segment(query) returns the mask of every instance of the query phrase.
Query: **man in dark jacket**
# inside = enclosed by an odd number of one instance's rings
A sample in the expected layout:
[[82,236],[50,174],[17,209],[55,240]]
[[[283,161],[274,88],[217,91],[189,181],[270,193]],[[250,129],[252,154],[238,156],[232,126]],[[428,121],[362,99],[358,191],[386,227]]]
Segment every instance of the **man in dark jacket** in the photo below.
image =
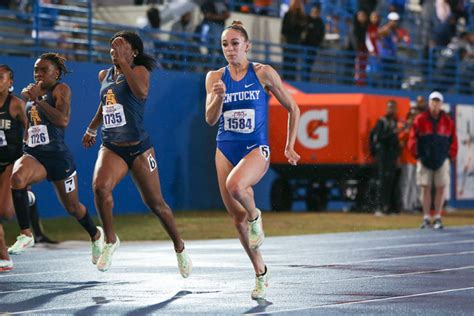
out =
[[387,104],[386,115],[380,118],[377,123],[375,128],[376,146],[375,156],[378,170],[378,195],[380,208],[375,215],[381,215],[380,210],[384,215],[393,212],[397,212],[398,195],[397,180],[397,164],[400,153],[400,148],[398,136],[397,108],[397,104],[394,100],[390,100]]
[[434,229],[442,229],[441,213],[445,198],[446,189],[449,185],[450,179],[450,165],[449,160],[454,161],[456,157],[458,148],[457,137],[454,122],[451,117],[441,110],[443,102],[443,95],[436,91],[430,93],[429,100],[428,109],[416,117],[409,137],[409,148],[412,154],[417,160],[417,183],[421,188],[421,196],[424,218],[421,228],[426,228],[431,226],[431,220],[430,211],[432,198],[431,193],[431,187],[434,182],[435,190],[434,202],[435,210],[435,218],[433,224]]

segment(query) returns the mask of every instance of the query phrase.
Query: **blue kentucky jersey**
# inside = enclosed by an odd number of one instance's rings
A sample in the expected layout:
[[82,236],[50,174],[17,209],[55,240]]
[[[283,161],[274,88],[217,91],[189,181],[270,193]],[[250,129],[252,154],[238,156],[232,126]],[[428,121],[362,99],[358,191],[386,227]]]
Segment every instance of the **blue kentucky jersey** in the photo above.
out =
[[223,110],[219,120],[219,125],[217,137],[217,141],[246,141],[250,140],[263,141],[267,141],[268,137],[268,95],[256,76],[253,64],[249,62],[249,66],[245,77],[239,81],[234,81],[231,76],[227,65],[221,79],[224,83],[226,87],[226,92],[223,105]]
[[104,79],[101,84],[100,94],[103,114],[102,141],[107,142],[120,142],[141,141],[147,138],[148,136],[145,130],[143,121],[144,117],[144,111],[146,100],[141,100],[136,97],[131,90],[123,74],[118,75],[114,81],[113,76],[114,68],[112,67],[108,70]]

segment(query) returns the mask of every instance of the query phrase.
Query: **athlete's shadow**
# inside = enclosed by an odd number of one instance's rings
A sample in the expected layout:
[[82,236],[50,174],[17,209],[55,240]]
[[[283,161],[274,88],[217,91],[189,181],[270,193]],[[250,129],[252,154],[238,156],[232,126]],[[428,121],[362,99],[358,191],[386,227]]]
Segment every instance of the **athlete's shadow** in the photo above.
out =
[[[23,300],[12,303],[0,303],[0,310],[7,312],[18,312],[30,310],[40,307],[61,296],[102,285],[104,282],[89,281],[91,282],[33,282],[34,286],[30,283],[23,288],[34,288],[40,291],[48,291],[48,293],[36,296]],[[22,286],[16,282],[20,288]]]
[[175,295],[168,299],[159,303],[141,308],[137,309],[126,314],[128,316],[138,316],[152,314],[161,309],[165,307],[172,302],[185,296],[193,293],[193,292],[185,290],[184,290],[177,292]]
[[113,301],[103,297],[92,297],[92,299],[95,303],[97,305],[93,305],[83,309],[73,314],[76,316],[80,316],[82,315],[87,316],[96,314],[98,309],[103,305],[109,303]]
[[258,305],[242,313],[245,314],[249,314],[260,313],[265,312],[267,307],[271,305],[273,305],[273,303],[264,299],[256,299],[258,300],[254,300],[258,303]]

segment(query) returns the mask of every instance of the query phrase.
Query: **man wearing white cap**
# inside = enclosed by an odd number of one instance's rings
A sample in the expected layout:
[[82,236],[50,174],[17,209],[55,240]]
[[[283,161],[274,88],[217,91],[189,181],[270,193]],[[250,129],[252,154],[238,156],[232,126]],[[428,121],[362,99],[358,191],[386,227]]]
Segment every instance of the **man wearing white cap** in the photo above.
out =
[[431,195],[431,186],[434,182],[435,188],[435,194],[434,198],[435,214],[433,225],[434,229],[442,229],[441,213],[445,198],[446,189],[449,185],[450,175],[449,169],[450,167],[449,160],[453,161],[456,157],[458,148],[457,137],[454,122],[441,108],[443,103],[443,96],[440,92],[434,91],[429,96],[429,100],[428,109],[416,117],[409,137],[409,147],[411,152],[417,159],[417,183],[421,189],[421,197],[423,209],[424,219],[420,228],[426,228],[431,226],[431,220],[430,211],[432,198]]
[[399,14],[395,12],[390,12],[387,16],[388,23],[379,28],[378,32],[380,40],[379,52],[381,60],[382,82],[382,87],[389,88],[399,88],[401,78],[400,67],[397,63],[397,43],[402,40],[399,36],[397,31],[398,29],[398,22],[400,18]]

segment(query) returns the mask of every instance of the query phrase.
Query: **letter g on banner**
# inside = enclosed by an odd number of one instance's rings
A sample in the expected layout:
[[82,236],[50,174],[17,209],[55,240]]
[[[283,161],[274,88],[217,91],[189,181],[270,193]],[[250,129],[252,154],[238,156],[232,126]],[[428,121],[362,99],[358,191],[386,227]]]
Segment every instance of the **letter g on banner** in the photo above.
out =
[[322,148],[328,145],[329,134],[328,125],[324,125],[328,123],[328,109],[323,109],[321,110],[311,110],[306,112],[301,115],[298,129],[297,138],[300,143],[304,146],[310,149],[317,149]]

